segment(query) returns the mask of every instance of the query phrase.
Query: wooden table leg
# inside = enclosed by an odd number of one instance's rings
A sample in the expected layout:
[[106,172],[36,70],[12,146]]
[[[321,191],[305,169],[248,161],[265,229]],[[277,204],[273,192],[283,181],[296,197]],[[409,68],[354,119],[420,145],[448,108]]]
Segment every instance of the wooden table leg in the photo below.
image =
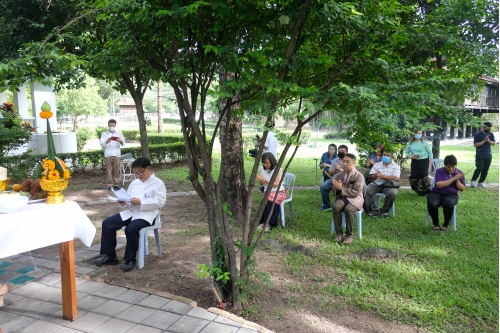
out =
[[63,317],[64,319],[72,321],[76,320],[77,316],[76,287],[75,265],[74,258],[74,243],[72,240],[67,242],[63,242],[59,244],[60,258],[61,283],[62,295]]

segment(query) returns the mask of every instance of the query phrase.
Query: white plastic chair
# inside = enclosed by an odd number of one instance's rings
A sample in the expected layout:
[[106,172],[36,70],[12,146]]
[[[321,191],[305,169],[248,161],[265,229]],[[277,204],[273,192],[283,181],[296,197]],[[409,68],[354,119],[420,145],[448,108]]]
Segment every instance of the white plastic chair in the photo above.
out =
[[[375,196],[375,202],[377,209],[380,209],[380,199],[383,198],[385,199],[386,195],[383,193],[376,193]],[[395,205],[394,202],[391,208],[391,212],[392,216],[395,216]]]
[[[155,239],[159,258],[162,258],[161,248],[159,234],[158,230],[161,226],[161,219],[160,215],[161,211],[160,210],[155,218],[155,223],[148,227],[142,228],[139,233],[139,245],[137,257],[137,261],[138,269],[142,269],[144,266],[144,255],[149,255],[148,242],[148,230],[154,230]],[[120,228],[124,231],[126,230],[126,226]]]
[[[434,172],[434,176],[437,169],[443,167],[444,163],[444,159],[433,159],[432,161],[432,165]],[[429,173],[430,175],[430,172]]]
[[[454,211],[450,222],[451,222],[453,232],[454,231],[456,231],[456,204],[454,207]],[[425,227],[428,227],[430,216],[428,209],[426,213]],[[435,184],[435,178],[433,177],[429,177],[431,178],[431,183],[430,185],[431,191]]]
[[[355,212],[355,216],[357,224],[358,238],[361,239],[362,237],[362,214],[363,210],[360,210]],[[346,226],[345,213],[343,212],[341,213],[342,217],[342,228],[345,228]],[[333,235],[335,230],[335,226],[333,216],[332,218],[331,231],[331,235]],[[364,184],[363,191],[363,197],[367,196],[366,195],[366,184]]]
[[284,210],[285,202],[289,204],[290,215],[292,220],[294,220],[294,215],[292,202],[293,192],[294,183],[296,179],[295,175],[290,173],[286,173],[283,180],[282,184],[284,187],[286,191],[287,195],[287,199],[283,201],[280,205],[280,212],[282,224],[282,227],[285,227],[285,215]]

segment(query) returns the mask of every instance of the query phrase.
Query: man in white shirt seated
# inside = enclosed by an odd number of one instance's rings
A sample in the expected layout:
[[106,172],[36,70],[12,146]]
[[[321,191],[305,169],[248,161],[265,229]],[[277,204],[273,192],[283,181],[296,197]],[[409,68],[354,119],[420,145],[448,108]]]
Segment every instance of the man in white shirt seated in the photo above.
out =
[[125,145],[125,140],[122,134],[116,131],[116,120],[110,119],[108,122],[108,131],[103,132],[100,140],[100,144],[104,149],[104,155],[106,171],[106,187],[111,187],[120,183],[119,169],[120,167],[120,158],[121,154],[120,147]]
[[166,189],[163,181],[155,176],[151,169],[151,164],[149,159],[142,157],[135,160],[132,164],[132,168],[135,174],[136,178],[130,185],[127,192],[132,198],[130,202],[118,201],[121,207],[128,207],[119,213],[105,219],[102,224],[101,245],[100,253],[106,256],[94,260],[94,264],[98,266],[118,264],[118,259],[115,252],[116,244],[116,231],[126,226],[125,234],[127,241],[122,269],[128,271],[132,270],[136,262],[136,256],[139,244],[139,233],[142,228],[152,225],[155,221],[155,217],[166,202]]
[[378,216],[379,212],[375,204],[375,199],[374,197],[376,193],[385,193],[384,205],[380,210],[380,214],[385,218],[389,218],[388,214],[396,198],[398,192],[398,188],[392,187],[389,181],[399,182],[401,172],[400,167],[397,163],[393,162],[393,154],[386,149],[383,154],[381,162],[375,163],[370,171],[370,178],[372,181],[366,188],[365,206],[369,216]]

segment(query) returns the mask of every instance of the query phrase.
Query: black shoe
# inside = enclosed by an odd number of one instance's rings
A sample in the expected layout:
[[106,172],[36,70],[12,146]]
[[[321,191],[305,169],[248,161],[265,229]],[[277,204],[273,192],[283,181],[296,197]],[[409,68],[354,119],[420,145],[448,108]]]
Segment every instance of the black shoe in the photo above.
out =
[[367,215],[371,217],[375,217],[379,215],[379,213],[377,212],[369,212]]
[[121,269],[122,269],[126,271],[131,271],[134,267],[136,263],[134,260],[125,260],[125,262],[121,265]]
[[118,263],[118,259],[115,255],[115,257],[111,257],[107,255],[105,256],[94,260],[94,264],[97,266],[110,265],[117,265]]
[[382,216],[384,218],[388,218],[389,217],[388,213],[383,213]]

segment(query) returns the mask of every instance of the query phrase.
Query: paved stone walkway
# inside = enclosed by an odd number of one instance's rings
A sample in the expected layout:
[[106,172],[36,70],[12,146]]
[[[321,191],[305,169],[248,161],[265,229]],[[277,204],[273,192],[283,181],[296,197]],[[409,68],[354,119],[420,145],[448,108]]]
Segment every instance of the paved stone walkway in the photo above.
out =
[[[99,243],[86,250],[75,252],[77,276],[76,280],[77,292],[78,318],[72,322],[63,320],[61,300],[61,278],[59,272],[59,262],[57,258],[32,257],[28,254],[17,255],[3,260],[1,270],[6,273],[0,276],[0,283],[8,285],[9,292],[3,296],[4,306],[0,308],[0,327],[4,333],[38,333],[49,332],[68,333],[73,332],[132,333],[136,332],[145,333],[231,333],[271,332],[265,328],[224,311],[214,308],[206,310],[196,306],[196,302],[174,295],[145,288],[139,289],[128,286],[120,286],[93,281],[92,277],[98,277],[106,268],[87,265],[82,260],[98,255]],[[5,280],[16,270],[32,277],[30,281],[19,285]]]
[[[146,288],[138,288],[131,286],[122,286],[104,283],[99,277],[106,272],[106,268],[87,264],[86,260],[99,255],[100,243],[83,250],[75,251],[75,264],[77,291],[78,318],[72,322],[62,319],[60,263],[58,254],[52,257],[33,256],[28,252],[0,260],[0,284],[7,284],[9,292],[3,296],[4,306],[0,308],[0,333],[47,333],[51,332],[64,333],[86,332],[105,333],[248,333],[254,332],[273,333],[268,329],[222,310],[215,308],[206,309],[198,308],[196,302],[179,296]],[[168,196],[195,195],[195,191],[168,193]],[[106,200],[99,200],[79,204],[96,205],[110,203]],[[119,238],[117,248],[123,247],[125,240]]]

